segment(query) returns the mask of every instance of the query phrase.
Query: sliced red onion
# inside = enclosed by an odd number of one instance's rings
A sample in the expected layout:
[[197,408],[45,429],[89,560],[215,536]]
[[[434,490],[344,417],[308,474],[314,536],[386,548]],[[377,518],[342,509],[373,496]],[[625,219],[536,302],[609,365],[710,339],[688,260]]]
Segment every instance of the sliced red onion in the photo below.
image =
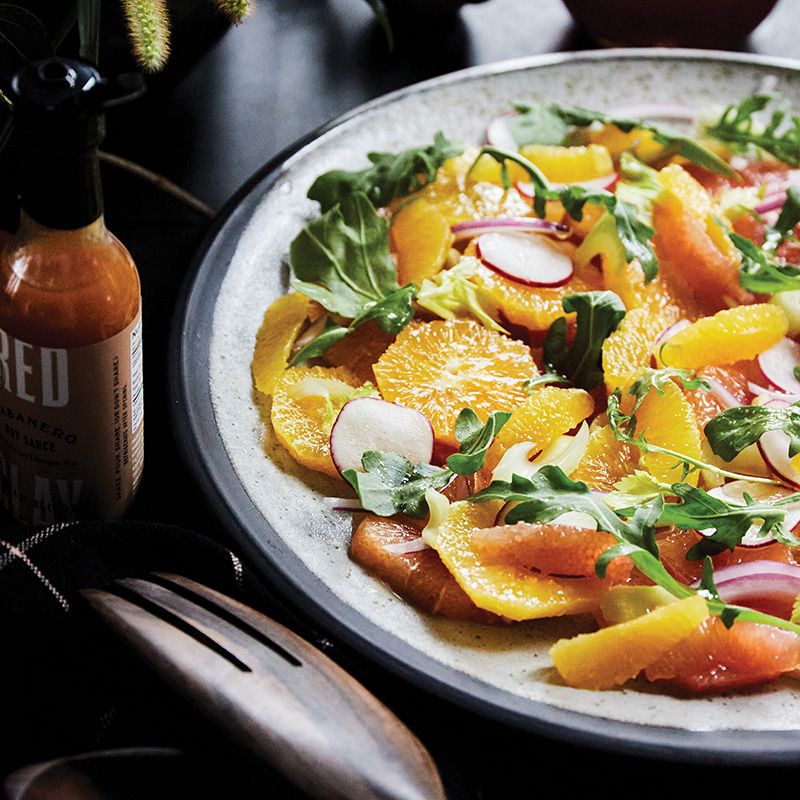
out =
[[[763,434],[757,443],[762,456],[770,469],[782,480],[800,490],[800,474],[794,468],[788,453],[790,444],[789,436],[783,430],[771,430]],[[791,404],[778,398],[765,402],[764,407],[783,408]]]
[[762,202],[757,205],[754,209],[757,214],[761,215],[780,208],[784,205],[787,195],[786,191],[781,191],[764,198]]
[[[551,184],[552,188],[557,189],[572,187],[582,187],[591,191],[604,190],[610,191],[618,181],[618,174],[615,172],[608,175],[589,180],[566,183],[557,183]],[[535,195],[534,186],[532,182],[524,181],[516,181],[515,186],[520,195],[531,201]]]
[[[721,568],[715,571],[714,577],[717,588],[722,599],[729,603],[755,605],[766,602],[770,607],[779,606],[790,612],[795,599],[800,593],[800,566],[781,562],[766,560],[757,560]],[[697,588],[700,582],[696,581],[692,587]]]
[[451,230],[456,241],[474,238],[483,234],[498,231],[507,231],[526,232],[550,234],[564,237],[569,234],[569,227],[563,224],[531,217],[511,218],[506,217],[502,218],[488,218],[463,222],[452,226]]
[[608,116],[620,119],[638,120],[669,119],[691,122],[696,118],[697,110],[685,105],[676,103],[640,103],[620,106],[615,108],[608,112]]
[[410,540],[404,542],[392,543],[383,546],[385,550],[392,553],[404,555],[423,551],[429,548],[420,535],[420,537]]
[[573,262],[563,251],[551,242],[538,236],[527,236],[518,232],[502,231],[483,233],[476,241],[477,255],[484,264],[505,277],[524,285],[553,287],[563,285],[571,279],[574,272]]
[[661,345],[674,334],[687,327],[691,324],[688,320],[682,319],[664,329],[655,339],[651,348],[651,354],[650,359],[652,368],[656,368],[660,365],[658,356]]
[[507,125],[508,119],[515,115],[511,113],[507,113],[493,118],[488,124],[485,137],[488,144],[499,148],[514,151],[518,150],[518,144]]
[[800,365],[800,344],[787,337],[785,337],[775,345],[757,356],[757,362],[760,370],[765,379],[774,387],[788,394],[800,394],[800,381],[795,377],[794,369]]
[[364,510],[359,499],[355,498],[324,497],[324,501],[332,510],[345,511],[360,511]]
[[770,388],[761,386],[749,380],[748,387],[750,392],[757,396],[767,396],[772,399],[782,400],[790,404],[800,401],[800,394],[791,394]]

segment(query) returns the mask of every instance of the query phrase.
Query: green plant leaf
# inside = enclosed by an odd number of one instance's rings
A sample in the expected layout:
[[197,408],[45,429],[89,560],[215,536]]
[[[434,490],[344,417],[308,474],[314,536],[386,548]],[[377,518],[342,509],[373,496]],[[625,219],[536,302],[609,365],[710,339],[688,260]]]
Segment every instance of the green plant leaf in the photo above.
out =
[[332,319],[328,317],[323,331],[307,343],[294,354],[289,362],[289,366],[298,366],[306,363],[310,360],[321,356],[337,342],[343,338],[350,332],[350,328],[337,325]]
[[779,160],[793,167],[800,166],[800,116],[790,112],[788,108],[778,105],[772,110],[769,121],[764,126],[758,122],[756,115],[767,108],[775,98],[767,94],[756,94],[726,107],[718,121],[706,127],[707,134],[721,141],[743,148],[755,146],[769,153]]
[[747,238],[732,232],[727,234],[741,255],[740,270],[740,283],[745,289],[757,293],[773,293],[800,289],[800,271],[793,265],[780,263],[775,260],[767,250],[759,247]]
[[325,213],[354,194],[363,193],[375,207],[385,207],[395,199],[416,191],[435,179],[438,170],[445,161],[460,154],[464,150],[461,145],[446,138],[443,133],[437,132],[431,145],[409,149],[398,153],[375,152],[367,154],[372,166],[358,171],[331,170],[318,177],[308,191],[308,197],[318,202]]
[[782,430],[789,438],[789,456],[793,458],[800,450],[800,402],[783,408],[775,408],[753,405],[727,409],[715,417],[706,424],[704,431],[713,451],[726,461],[731,461],[738,453],[759,440],[764,433],[773,430]]
[[449,456],[446,462],[448,468],[457,475],[472,475],[483,467],[488,449],[501,429],[511,416],[510,412],[496,412],[492,413],[486,423],[482,423],[473,410],[469,408],[465,408],[460,412],[455,424],[455,435],[460,444],[460,452]]
[[572,343],[568,346],[566,318],[560,317],[552,323],[544,342],[544,361],[552,371],[568,378],[571,383],[581,388],[592,389],[603,381],[601,353],[603,342],[616,328],[625,315],[625,306],[615,293],[608,291],[595,291],[569,295],[563,298],[562,305],[565,312],[576,312],[576,332]]
[[80,57],[96,64],[99,59],[99,45],[101,0],[78,0],[78,22],[80,45]]
[[794,229],[800,221],[800,186],[791,186],[787,189],[785,201],[775,225],[766,231],[763,249],[769,252],[774,252],[783,241],[794,236]]
[[641,162],[628,152],[622,152],[620,159],[620,170],[621,178],[614,187],[616,198],[635,209],[637,218],[645,225],[652,226],[652,211],[654,203],[663,190],[663,186],[659,180],[657,171]]
[[533,144],[552,145],[562,145],[566,136],[568,127],[558,115],[552,112],[547,104],[531,101],[511,103],[517,114],[508,118],[506,125],[518,148]]

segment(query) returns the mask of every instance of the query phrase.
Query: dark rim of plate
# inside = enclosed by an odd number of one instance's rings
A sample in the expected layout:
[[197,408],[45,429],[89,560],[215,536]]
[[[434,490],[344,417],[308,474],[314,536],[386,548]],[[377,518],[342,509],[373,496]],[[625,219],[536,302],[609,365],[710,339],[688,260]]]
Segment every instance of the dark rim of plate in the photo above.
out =
[[257,510],[233,469],[216,424],[209,385],[209,347],[216,300],[239,238],[254,210],[282,172],[283,165],[316,139],[368,111],[404,96],[483,76],[565,63],[622,60],[704,61],[775,69],[797,75],[800,62],[725,52],[648,48],[550,54],[470,68],[406,87],[360,106],[330,122],[285,149],[246,181],[219,213],[197,253],[178,302],[170,339],[170,391],[173,422],[183,457],[223,523],[265,580],[288,598],[304,596],[304,610],[329,633],[382,666],[428,692],[493,719],[534,733],[585,746],[672,760],[722,764],[795,765],[800,761],[800,730],[731,731],[734,735],[609,720],[519,697],[441,663],[371,621],[341,599],[306,567]]

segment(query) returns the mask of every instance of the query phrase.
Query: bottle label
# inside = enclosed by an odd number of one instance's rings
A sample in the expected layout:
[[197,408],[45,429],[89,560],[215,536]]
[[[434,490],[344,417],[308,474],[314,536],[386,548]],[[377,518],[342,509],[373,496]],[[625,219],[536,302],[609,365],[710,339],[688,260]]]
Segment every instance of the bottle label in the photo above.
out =
[[122,515],[131,501],[142,473],[144,424],[143,405],[141,317],[139,313],[127,328],[107,340],[83,347],[53,348],[34,345],[15,338],[0,328],[0,502],[17,519],[34,527],[77,519],[115,519]]

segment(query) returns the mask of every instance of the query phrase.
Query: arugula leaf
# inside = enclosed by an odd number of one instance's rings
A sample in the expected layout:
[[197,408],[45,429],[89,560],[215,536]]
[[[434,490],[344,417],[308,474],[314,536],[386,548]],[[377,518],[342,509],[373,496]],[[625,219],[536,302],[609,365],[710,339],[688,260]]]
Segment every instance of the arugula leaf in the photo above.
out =
[[598,576],[602,577],[609,562],[617,556],[628,555],[643,573],[678,597],[689,597],[692,591],[672,577],[659,561],[655,535],[655,526],[664,501],[659,497],[637,509],[631,521],[624,520],[614,512],[583,483],[570,480],[558,466],[546,465],[529,479],[514,474],[510,482],[496,481],[470,498],[474,503],[495,499],[517,503],[506,515],[506,523],[527,522],[549,522],[567,511],[582,511],[596,520],[599,530],[610,532],[617,540],[618,545],[602,555],[597,565]]
[[544,341],[544,360],[548,367],[558,374],[566,376],[575,386],[590,390],[602,382],[601,351],[604,340],[616,329],[626,312],[625,306],[617,295],[610,291],[594,291],[572,294],[563,298],[562,305],[565,312],[576,312],[576,333],[571,345],[567,346],[566,317],[560,317],[552,323]]
[[383,453],[368,451],[362,457],[363,473],[352,469],[344,471],[343,476],[356,492],[363,508],[381,516],[391,516],[397,513],[404,513],[417,518],[423,517],[428,512],[424,494],[430,488],[438,490],[445,488],[452,479],[453,474],[450,470],[425,464],[415,465],[403,456],[396,453]]
[[462,153],[463,146],[446,138],[442,132],[437,132],[431,145],[409,149],[398,153],[373,152],[367,155],[372,166],[358,171],[331,170],[318,177],[314,182],[308,192],[309,199],[318,201],[324,213],[354,194],[363,193],[375,207],[386,207],[396,198],[419,190],[435,179],[437,171],[445,161]]
[[362,458],[363,472],[348,469],[342,475],[357,492],[363,508],[381,516],[390,516],[397,513],[404,513],[416,517],[424,516],[428,508],[425,493],[430,489],[439,490],[445,488],[456,475],[471,475],[483,467],[487,451],[499,431],[511,416],[509,412],[493,412],[486,423],[482,423],[473,410],[465,407],[456,419],[455,434],[460,444],[459,452],[448,457],[445,468],[424,464],[413,465],[405,456],[395,453],[366,452]]
[[480,262],[475,257],[464,257],[452,268],[440,271],[430,279],[424,279],[416,298],[419,305],[444,319],[450,319],[465,316],[472,316],[489,329],[504,333],[508,333],[497,321],[499,314],[498,305],[491,293],[483,287],[469,280],[477,274]]
[[293,283],[294,288],[340,316],[353,319],[347,328],[329,319],[322,334],[307,344],[292,360],[293,366],[321,355],[347,333],[368,320],[374,320],[380,329],[391,334],[398,333],[413,317],[412,303],[416,290],[412,283],[402,288],[398,286],[396,265],[389,251],[388,222],[380,217],[363,193],[354,193],[323,215],[307,224],[290,245],[290,265],[296,279]]
[[455,424],[455,435],[460,444],[460,452],[448,457],[446,464],[451,471],[459,475],[471,475],[481,469],[485,461],[486,454],[495,437],[511,416],[511,412],[496,412],[492,413],[486,423],[482,423],[475,412],[469,408],[465,408],[460,412]]
[[511,104],[518,114],[508,118],[506,125],[518,148],[531,144],[554,145],[561,145],[566,137],[568,127],[558,115],[552,112],[547,104],[535,102],[516,102]]
[[706,127],[707,134],[721,141],[742,147],[755,146],[769,153],[779,160],[791,166],[800,166],[800,116],[790,113],[787,108],[779,106],[772,111],[769,122],[763,127],[755,118],[755,114],[767,108],[774,98],[767,94],[758,94],[743,99],[737,104],[731,104],[725,109],[717,122]]
[[766,248],[760,248],[747,238],[731,232],[727,235],[741,255],[740,270],[740,283],[744,288],[756,293],[773,293],[800,289],[800,271],[795,266],[780,263],[774,259]]
[[628,261],[638,260],[648,283],[658,272],[658,260],[649,242],[655,231],[638,217],[635,207],[619,199],[612,193],[602,190],[592,190],[582,186],[569,185],[553,188],[540,170],[520,153],[484,145],[472,166],[484,155],[489,155],[501,164],[501,175],[505,188],[511,186],[506,162],[512,162],[523,168],[530,176],[534,189],[533,208],[538,217],[545,217],[547,199],[560,201],[569,215],[578,222],[582,221],[583,209],[587,203],[604,207],[613,218],[616,226],[616,235]]
[[731,461],[738,453],[759,440],[764,433],[773,430],[782,430],[790,439],[789,456],[794,457],[800,450],[800,402],[783,408],[773,408],[755,405],[738,407],[727,409],[708,422],[703,430],[714,453],[720,456],[726,461]]
[[564,107],[553,103],[549,108],[568,124],[578,127],[586,127],[595,122],[613,126],[624,132],[629,132],[634,129],[649,131],[657,142],[672,152],[680,155],[696,164],[719,174],[729,177],[738,177],[738,174],[723,159],[688,136],[672,131],[665,127],[653,125],[640,120],[634,120],[613,118],[603,113],[577,107]]
[[[672,577],[660,561],[654,527],[663,514],[663,499],[659,497],[637,508],[629,520],[625,520],[615,513],[583,483],[570,480],[560,468],[550,465],[542,467],[530,480],[514,474],[510,482],[495,481],[488,487],[470,498],[474,503],[494,499],[517,502],[506,517],[506,523],[525,522],[548,522],[568,511],[583,511],[597,521],[598,529],[611,533],[618,543],[604,552],[596,562],[596,573],[602,578],[608,565],[616,557],[627,555],[643,574],[678,598],[690,597],[695,591]],[[729,625],[736,619],[767,624],[800,634],[800,624],[749,609],[725,603],[713,589],[713,572],[707,567],[707,577],[703,589],[710,612],[721,617],[724,624]]]
[[778,218],[774,226],[766,230],[763,249],[769,252],[774,252],[781,243],[788,238],[793,237],[795,227],[800,221],[800,186],[790,186],[787,190],[787,196]]
[[721,498],[713,497],[703,490],[685,483],[675,483],[670,490],[683,502],[665,504],[660,521],[674,525],[683,530],[697,530],[703,532],[703,538],[688,551],[687,559],[696,559],[708,555],[713,555],[728,549],[732,551],[739,545],[752,526],[760,523],[759,535],[766,536],[771,533],[782,543],[795,546],[800,542],[787,532],[783,524],[785,517],[784,506],[798,502],[800,495],[794,494],[779,500],[764,502],[753,502],[751,498],[746,505],[726,501]]
[[617,198],[635,209],[638,219],[649,227],[652,223],[652,211],[654,202],[663,190],[663,186],[658,178],[658,172],[640,161],[628,152],[623,152],[620,157],[620,172],[623,179],[618,181],[615,187],[615,194]]

